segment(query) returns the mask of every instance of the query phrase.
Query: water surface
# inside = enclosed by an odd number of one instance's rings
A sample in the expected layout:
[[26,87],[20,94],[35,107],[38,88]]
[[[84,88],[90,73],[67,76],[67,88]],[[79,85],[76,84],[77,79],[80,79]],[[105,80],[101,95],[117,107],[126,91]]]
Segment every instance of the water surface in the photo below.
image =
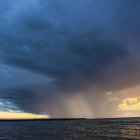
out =
[[0,140],[105,140],[118,139],[123,140],[129,139],[133,140],[138,139],[140,140],[140,118],[127,118],[125,119],[113,119],[85,120],[55,120],[39,121],[41,120],[35,121],[0,121]]

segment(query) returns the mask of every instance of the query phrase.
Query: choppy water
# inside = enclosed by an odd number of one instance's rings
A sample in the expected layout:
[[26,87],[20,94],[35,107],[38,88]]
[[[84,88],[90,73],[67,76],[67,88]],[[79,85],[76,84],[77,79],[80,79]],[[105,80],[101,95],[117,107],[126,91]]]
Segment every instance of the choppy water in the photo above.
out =
[[138,118],[134,118],[132,119],[111,119],[91,120],[66,120],[36,121],[0,121],[0,140],[104,140],[119,139],[123,140],[129,139],[133,140],[134,139],[138,139],[140,140],[140,119]]

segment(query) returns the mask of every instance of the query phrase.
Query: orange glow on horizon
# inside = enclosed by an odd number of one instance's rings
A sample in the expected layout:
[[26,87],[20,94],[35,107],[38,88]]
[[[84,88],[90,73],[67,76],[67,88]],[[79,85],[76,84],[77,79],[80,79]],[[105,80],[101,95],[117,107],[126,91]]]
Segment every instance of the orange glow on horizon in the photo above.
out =
[[140,117],[140,114],[139,114],[132,112],[125,112],[127,113],[122,113],[116,116],[117,117]]
[[8,112],[0,111],[0,119],[38,119],[45,118],[43,119],[47,118],[51,118],[50,117],[49,115],[40,115],[29,113],[20,112],[20,111],[15,112],[11,110],[11,111]]

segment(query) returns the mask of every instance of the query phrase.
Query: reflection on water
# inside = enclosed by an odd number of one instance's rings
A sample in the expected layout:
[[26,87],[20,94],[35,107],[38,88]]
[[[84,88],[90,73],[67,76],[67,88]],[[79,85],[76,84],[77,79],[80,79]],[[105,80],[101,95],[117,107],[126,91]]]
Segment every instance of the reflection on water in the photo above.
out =
[[0,124],[0,140],[95,140],[102,140],[107,139],[105,140],[115,139],[119,139],[123,140],[130,139],[140,139],[140,119],[138,118],[132,118],[130,119],[110,119],[90,120],[63,120],[43,121],[1,121]]

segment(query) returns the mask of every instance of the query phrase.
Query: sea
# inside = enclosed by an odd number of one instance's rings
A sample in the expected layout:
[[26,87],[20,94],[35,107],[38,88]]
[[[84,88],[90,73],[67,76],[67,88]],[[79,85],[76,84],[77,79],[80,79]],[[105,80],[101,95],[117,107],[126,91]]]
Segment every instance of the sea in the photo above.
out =
[[0,121],[0,140],[140,140],[140,118],[118,118],[116,119],[64,119],[56,120],[58,119],[50,120],[30,120],[26,121],[21,120],[15,121]]

